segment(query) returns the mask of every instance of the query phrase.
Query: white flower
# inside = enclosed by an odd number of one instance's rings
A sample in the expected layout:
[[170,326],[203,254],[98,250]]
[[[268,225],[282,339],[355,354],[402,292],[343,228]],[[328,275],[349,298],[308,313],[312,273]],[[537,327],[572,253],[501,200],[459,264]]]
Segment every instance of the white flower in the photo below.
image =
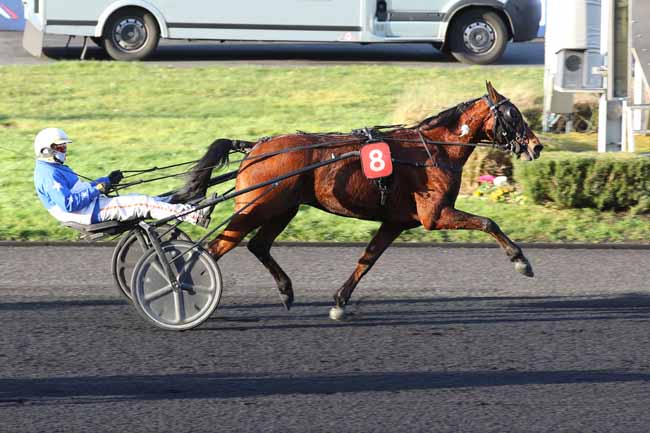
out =
[[498,187],[501,186],[502,186],[508,183],[508,178],[505,176],[498,176],[493,180],[493,184]]

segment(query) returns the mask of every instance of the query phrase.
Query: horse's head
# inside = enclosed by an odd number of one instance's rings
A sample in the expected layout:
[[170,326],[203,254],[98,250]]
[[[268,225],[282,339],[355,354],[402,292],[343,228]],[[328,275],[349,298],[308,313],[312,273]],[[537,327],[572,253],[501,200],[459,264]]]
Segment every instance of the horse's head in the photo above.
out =
[[526,122],[518,108],[508,99],[503,96],[496,91],[490,82],[486,82],[487,92],[483,99],[486,101],[491,113],[491,118],[485,123],[485,133],[497,146],[504,150],[513,152],[517,157],[527,160],[533,160],[539,158],[543,146]]

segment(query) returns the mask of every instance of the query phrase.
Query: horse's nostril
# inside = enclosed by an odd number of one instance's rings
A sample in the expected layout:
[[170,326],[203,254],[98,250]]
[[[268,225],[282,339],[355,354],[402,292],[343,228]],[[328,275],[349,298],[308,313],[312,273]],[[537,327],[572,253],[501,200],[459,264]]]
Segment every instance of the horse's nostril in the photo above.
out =
[[535,155],[539,155],[542,151],[544,147],[542,144],[538,144],[534,146],[533,151]]

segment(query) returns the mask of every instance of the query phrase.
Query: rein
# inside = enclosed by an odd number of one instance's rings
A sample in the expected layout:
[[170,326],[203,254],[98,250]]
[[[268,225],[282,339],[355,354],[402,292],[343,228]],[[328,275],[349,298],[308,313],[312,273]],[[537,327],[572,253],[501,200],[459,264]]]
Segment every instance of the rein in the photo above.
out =
[[122,170],[122,173],[133,173],[123,178],[128,178],[133,177],[144,174],[150,172],[158,171],[196,163],[200,160],[192,160],[194,161],[189,161],[171,165],[160,167],[155,166],[150,168],[145,169],[129,170]]

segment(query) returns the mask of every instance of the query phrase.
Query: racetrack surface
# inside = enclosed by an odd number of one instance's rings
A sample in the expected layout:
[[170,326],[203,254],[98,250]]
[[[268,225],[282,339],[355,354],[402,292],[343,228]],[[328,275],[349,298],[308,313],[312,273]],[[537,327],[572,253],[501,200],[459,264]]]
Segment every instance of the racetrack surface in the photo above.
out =
[[293,278],[298,302],[289,313],[281,308],[270,276],[244,248],[237,248],[221,260],[226,292],[215,315],[197,330],[177,334],[152,328],[116,295],[109,272],[111,247],[0,247],[0,296],[0,432],[206,432],[210,431],[345,432],[648,432],[650,394],[650,292],[646,274],[650,259],[645,250],[571,250],[531,249],[526,252],[538,275],[532,280],[516,274],[503,253],[498,249],[430,248],[392,248],[387,251],[354,294],[348,322],[332,322],[327,316],[333,291],[349,276],[361,248],[286,246],[274,249],[276,258]]

